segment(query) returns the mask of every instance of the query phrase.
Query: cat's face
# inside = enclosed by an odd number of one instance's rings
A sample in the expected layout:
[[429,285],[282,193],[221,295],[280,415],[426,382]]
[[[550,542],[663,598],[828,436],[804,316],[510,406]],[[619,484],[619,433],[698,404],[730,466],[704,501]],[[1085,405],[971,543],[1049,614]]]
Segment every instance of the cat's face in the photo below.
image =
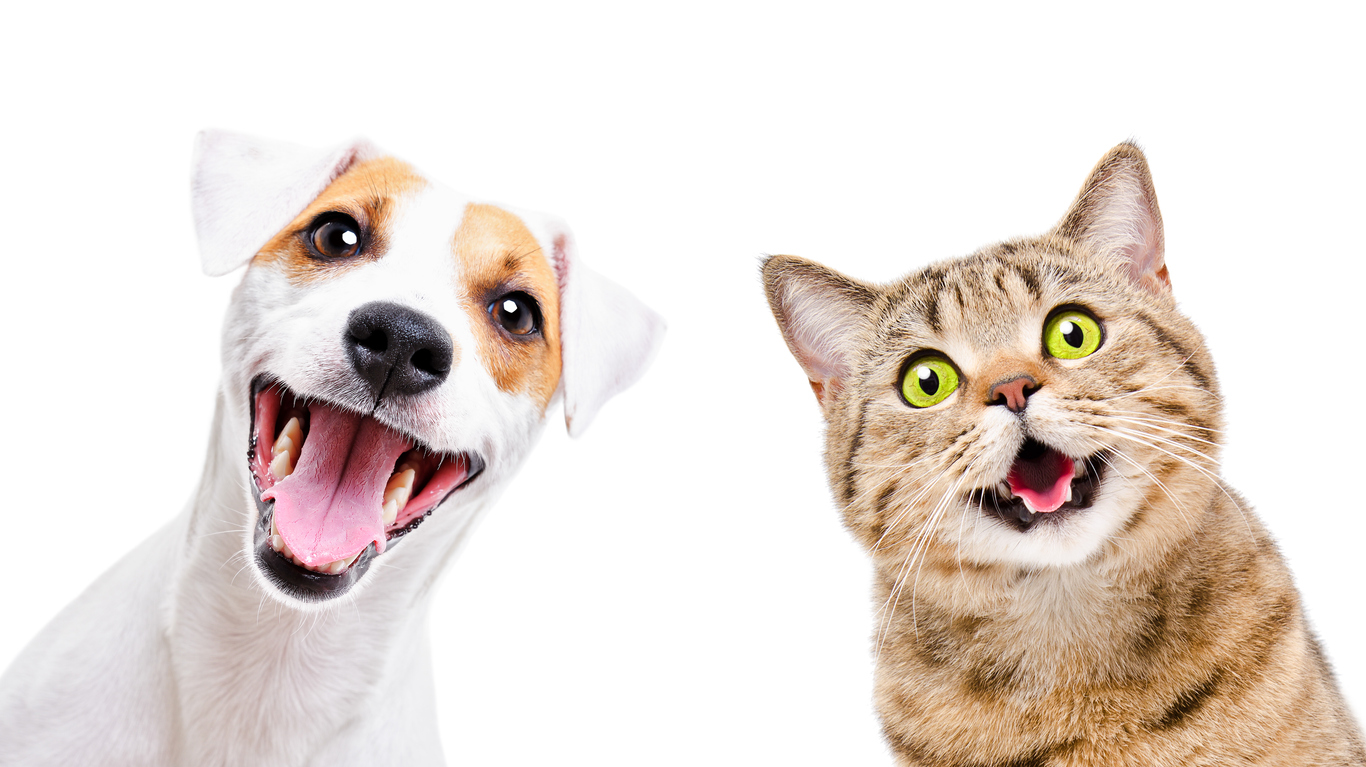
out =
[[874,555],[890,564],[1059,566],[1146,550],[1142,539],[1181,539],[1196,511],[1185,507],[1216,474],[1219,403],[1212,365],[1197,330],[1175,310],[1163,258],[1160,216],[1143,157],[1133,146],[1123,145],[1103,159],[1062,224],[1046,236],[996,245],[964,259],[937,264],[885,287],[859,282],[802,259],[780,256],[767,261],[764,272],[769,298],[790,347],[808,374],[827,418],[827,463],[835,496],[844,504],[847,523]]

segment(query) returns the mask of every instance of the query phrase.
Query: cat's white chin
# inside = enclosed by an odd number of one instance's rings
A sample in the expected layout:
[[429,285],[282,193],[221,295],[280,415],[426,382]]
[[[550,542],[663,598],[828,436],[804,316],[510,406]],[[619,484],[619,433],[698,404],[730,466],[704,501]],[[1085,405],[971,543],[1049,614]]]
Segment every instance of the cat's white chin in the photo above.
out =
[[1118,533],[1142,500],[1141,492],[1112,472],[1107,472],[1096,491],[1094,501],[1088,509],[1054,520],[1045,520],[1022,531],[1004,521],[982,513],[978,507],[964,510],[974,518],[962,522],[958,549],[964,560],[980,564],[1010,564],[1031,567],[1064,567],[1078,564],[1097,554],[1112,537]]

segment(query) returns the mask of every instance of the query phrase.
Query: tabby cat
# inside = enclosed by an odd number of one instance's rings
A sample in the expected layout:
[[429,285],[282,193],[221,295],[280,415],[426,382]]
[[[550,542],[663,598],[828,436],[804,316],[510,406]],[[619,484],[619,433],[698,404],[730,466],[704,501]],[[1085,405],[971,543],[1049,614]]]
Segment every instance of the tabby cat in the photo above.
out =
[[1304,618],[1296,589],[1271,537],[1243,499],[1218,478],[1221,402],[1212,362],[1196,327],[1176,309],[1166,268],[1161,218],[1145,157],[1127,142],[1103,157],[1060,224],[1042,237],[1006,241],[962,259],[937,263],[888,286],[865,283],[794,256],[774,256],[762,265],[767,298],[787,343],[809,378],[827,422],[827,474],[848,528],[873,557],[876,585],[876,702],[887,741],[900,764],[953,767],[1076,765],[1366,765],[1362,735]]

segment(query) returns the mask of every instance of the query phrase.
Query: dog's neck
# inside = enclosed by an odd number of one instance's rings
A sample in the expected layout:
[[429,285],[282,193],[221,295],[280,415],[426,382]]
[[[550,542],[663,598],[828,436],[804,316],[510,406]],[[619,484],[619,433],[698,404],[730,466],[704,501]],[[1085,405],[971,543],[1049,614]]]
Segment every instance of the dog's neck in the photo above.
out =
[[[220,395],[205,471],[191,506],[183,555],[177,564],[166,617],[180,712],[184,760],[196,764],[298,764],[315,757],[342,733],[364,728],[365,716],[387,711],[382,720],[393,726],[395,709],[413,713],[401,722],[402,737],[436,738],[425,619],[432,585],[478,510],[460,508],[464,529],[454,536],[415,536],[418,540],[402,542],[408,550],[402,565],[379,563],[367,576],[366,587],[318,610],[304,611],[277,602],[256,583],[243,553],[254,519],[246,484],[245,429],[231,427]],[[445,551],[433,550],[443,540]]]

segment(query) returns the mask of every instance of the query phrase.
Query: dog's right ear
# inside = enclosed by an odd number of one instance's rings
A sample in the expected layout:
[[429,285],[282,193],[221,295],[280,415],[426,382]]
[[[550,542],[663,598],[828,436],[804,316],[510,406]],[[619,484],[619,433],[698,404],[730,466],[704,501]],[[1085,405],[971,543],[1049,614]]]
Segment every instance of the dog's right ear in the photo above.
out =
[[227,131],[205,130],[196,137],[191,184],[192,207],[203,271],[211,277],[226,274],[249,262],[259,249],[288,224],[334,180],[355,163],[376,157],[381,153],[367,141],[356,140],[331,150],[318,150]]

